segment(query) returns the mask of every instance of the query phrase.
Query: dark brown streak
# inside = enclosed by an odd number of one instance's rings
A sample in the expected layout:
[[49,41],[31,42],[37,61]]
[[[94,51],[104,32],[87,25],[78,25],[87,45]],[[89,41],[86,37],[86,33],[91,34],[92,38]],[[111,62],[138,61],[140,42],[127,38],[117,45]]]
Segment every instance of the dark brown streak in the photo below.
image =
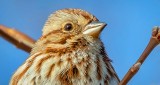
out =
[[106,85],[108,85],[109,81],[109,75],[108,74],[109,74],[112,75],[114,74],[110,71],[110,66],[107,64],[111,62],[109,62],[107,57],[103,57],[103,60],[106,66],[106,71],[107,69],[108,73],[107,75],[106,73],[106,76],[104,82]]
[[110,73],[109,74],[113,76],[113,72],[111,70],[109,63],[110,63],[107,58],[108,57],[104,57],[103,60],[106,66],[106,70]]
[[[64,40],[66,41],[68,39],[74,36],[70,34],[62,31],[60,30],[52,30],[54,31],[47,33],[49,34],[43,35],[40,39],[40,40],[45,39],[49,36],[53,35],[57,35],[62,36],[61,34],[66,35],[65,38],[62,39],[61,42]],[[54,42],[57,43],[59,42]]]
[[50,35],[58,33],[62,33],[62,31],[60,30],[54,30],[54,31],[47,33],[49,34],[43,35],[40,39],[40,40],[45,39],[46,39],[46,37],[50,36]]
[[63,85],[72,85],[73,84],[71,80],[74,78],[78,77],[79,75],[79,71],[76,66],[72,66],[71,64],[71,68],[68,70],[63,74],[61,74],[63,73],[59,74],[58,80],[59,79]]
[[68,56],[67,61],[70,63],[72,59],[69,57]]
[[49,71],[47,75],[47,78],[51,77],[52,72],[54,68],[55,64],[52,64],[49,69]]
[[97,62],[96,60],[97,68],[97,79],[100,80],[102,79],[102,70],[99,57],[97,57]]
[[[59,40],[58,39],[58,43],[57,41],[55,42],[50,40],[46,40],[44,43],[45,44],[65,44],[68,38],[69,39],[73,36],[71,35],[66,35],[65,37]],[[53,33],[50,34],[44,37],[50,36],[51,34],[55,34]],[[44,38],[43,37],[43,39],[44,39]]]
[[13,81],[12,85],[17,85],[18,81],[20,81],[20,80],[22,77],[27,71],[31,66],[33,62],[32,60],[35,60],[36,57],[42,54],[43,53],[39,53],[35,55],[34,55],[33,59],[30,61],[28,62],[30,63],[26,62],[24,62],[29,64],[22,72],[17,75],[13,77]]
[[107,74],[104,81],[104,85],[108,85],[109,83],[109,78]]
[[48,40],[45,42],[43,43],[46,44],[65,44],[67,39],[62,39],[58,42],[55,42]]
[[44,62],[50,58],[54,56],[52,55],[48,55],[48,56],[43,58],[39,60],[37,66],[36,65],[37,70],[35,70],[39,73],[40,73],[42,65],[43,65],[43,61]]
[[66,53],[67,52],[68,53],[73,51],[70,51],[70,49],[62,48],[53,48],[49,47],[45,49],[44,52],[45,53],[58,53],[59,55],[60,56]]
[[18,82],[21,78],[26,72],[29,68],[30,67],[26,67],[23,71],[24,72],[22,72],[18,75],[13,78],[13,84],[11,85],[17,85]]
[[67,72],[67,74],[70,80],[71,79],[77,77],[78,77],[79,73],[79,72],[76,66],[72,66],[72,64],[70,68]]
[[73,68],[73,77],[78,77],[79,73],[79,71],[75,65]]
[[60,53],[58,54],[62,55],[66,53],[71,53],[71,52],[81,48],[82,49],[86,49],[86,47],[88,44],[83,38],[76,41],[79,41],[77,42],[72,42],[70,45],[70,47],[62,48],[57,48],[47,47],[44,51],[44,53],[51,53],[49,52],[54,53]]
[[112,60],[108,58],[108,56],[105,51],[105,49],[102,43],[101,49],[101,53],[99,54],[103,55],[103,59],[104,58],[106,62],[111,62]]
[[62,66],[60,65],[64,62],[60,59],[57,63],[58,66]]
[[98,21],[98,19],[94,16],[90,14],[89,13],[82,10],[68,9],[63,9],[65,10],[60,10],[62,11],[69,14],[81,15],[87,20]]
[[65,72],[67,73],[62,74],[62,73],[58,75],[58,78],[61,83],[61,84],[66,85],[72,85],[72,82],[69,80],[71,80],[68,75],[68,71]]
[[[89,79],[89,74],[91,65],[90,67],[90,65],[92,64],[88,63],[86,67],[86,71],[85,69],[86,72],[85,75],[86,79]],[[86,63],[87,63],[87,62],[86,61]]]
[[86,60],[84,60],[82,64],[84,63],[88,64],[87,65],[85,68],[86,73],[85,74],[86,79],[89,79],[89,74],[88,74],[90,71],[91,63],[89,63],[90,59],[90,55],[89,57],[88,55]]

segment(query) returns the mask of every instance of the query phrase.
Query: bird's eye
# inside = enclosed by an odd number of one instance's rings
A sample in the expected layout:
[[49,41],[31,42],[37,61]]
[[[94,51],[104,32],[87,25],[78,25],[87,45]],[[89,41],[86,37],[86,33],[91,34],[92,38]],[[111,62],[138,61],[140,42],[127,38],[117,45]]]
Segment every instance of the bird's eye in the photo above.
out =
[[74,28],[73,27],[71,23],[67,23],[64,27],[64,30],[66,31],[70,31]]

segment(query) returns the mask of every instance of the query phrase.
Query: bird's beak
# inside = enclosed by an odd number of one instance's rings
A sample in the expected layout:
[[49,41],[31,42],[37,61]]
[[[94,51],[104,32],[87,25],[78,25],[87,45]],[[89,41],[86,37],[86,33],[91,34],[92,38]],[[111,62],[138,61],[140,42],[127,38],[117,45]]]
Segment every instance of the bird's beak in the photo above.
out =
[[87,25],[86,26],[84,30],[83,29],[83,34],[86,34],[91,36],[95,38],[98,38],[100,34],[103,29],[107,24],[106,23],[98,22],[92,22]]

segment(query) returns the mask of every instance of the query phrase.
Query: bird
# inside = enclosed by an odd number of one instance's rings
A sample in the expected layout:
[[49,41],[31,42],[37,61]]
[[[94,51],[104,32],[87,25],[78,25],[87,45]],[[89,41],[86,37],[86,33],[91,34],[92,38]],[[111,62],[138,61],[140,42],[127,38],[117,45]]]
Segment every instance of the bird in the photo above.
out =
[[111,64],[111,60],[108,56],[106,52],[103,44],[100,38],[100,34],[107,24],[103,22],[101,22],[93,15],[88,12],[81,9],[75,8],[64,8],[66,9],[62,9],[58,10],[50,15],[45,23],[43,28],[42,31],[42,36],[38,39],[33,47],[31,52],[28,58],[16,71],[13,75],[11,79],[9,84],[12,85],[117,85],[120,81],[112,65]]

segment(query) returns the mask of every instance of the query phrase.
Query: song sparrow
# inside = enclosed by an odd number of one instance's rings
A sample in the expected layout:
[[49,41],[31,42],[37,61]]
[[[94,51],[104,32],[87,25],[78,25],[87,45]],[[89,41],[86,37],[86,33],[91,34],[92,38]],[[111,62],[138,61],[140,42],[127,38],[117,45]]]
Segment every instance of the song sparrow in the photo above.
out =
[[96,17],[92,15],[87,12],[80,9],[65,9],[57,11],[55,13],[50,16],[45,25],[43,29],[43,33],[41,38],[38,40],[33,48],[29,58],[25,61],[23,65],[19,67],[19,68],[15,73],[12,78],[10,82],[10,85],[118,85],[119,81],[119,80],[110,62],[110,60],[106,54],[105,51],[103,44],[100,39],[99,35],[105,26],[106,24],[98,21]]

